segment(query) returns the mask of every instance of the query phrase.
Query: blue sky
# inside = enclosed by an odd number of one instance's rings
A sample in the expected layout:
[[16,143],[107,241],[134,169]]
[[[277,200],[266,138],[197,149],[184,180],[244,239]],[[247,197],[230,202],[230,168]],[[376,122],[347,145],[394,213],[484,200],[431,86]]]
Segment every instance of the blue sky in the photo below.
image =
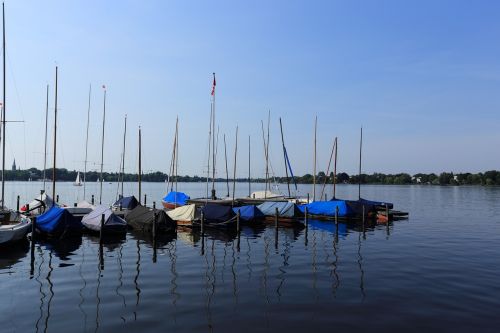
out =
[[7,138],[7,166],[15,159],[22,168],[43,165],[45,86],[50,85],[51,117],[53,112],[54,66],[59,65],[58,165],[71,169],[83,169],[87,104],[89,84],[93,86],[89,147],[89,168],[97,170],[100,159],[102,108],[102,84],[106,84],[108,96],[104,169],[108,171],[119,170],[124,115],[128,114],[128,127],[126,172],[137,170],[137,131],[139,124],[143,130],[143,169],[168,171],[176,116],[180,122],[180,174],[203,175],[206,168],[208,127],[210,107],[211,73],[217,74],[216,117],[220,129],[218,175],[224,176],[222,134],[226,133],[231,169],[235,128],[239,125],[238,176],[247,176],[248,136],[251,136],[253,176],[264,176],[261,124],[271,109],[271,161],[277,175],[284,174],[278,118],[282,117],[289,156],[296,174],[312,173],[314,116],[318,116],[318,170],[325,170],[334,136],[339,138],[339,170],[356,174],[360,125],[364,127],[364,172],[404,172],[481,171],[500,168],[500,154],[496,148],[500,142],[500,2],[494,1],[117,1],[6,1],[7,47],[7,120],[25,120],[24,124],[9,122]]

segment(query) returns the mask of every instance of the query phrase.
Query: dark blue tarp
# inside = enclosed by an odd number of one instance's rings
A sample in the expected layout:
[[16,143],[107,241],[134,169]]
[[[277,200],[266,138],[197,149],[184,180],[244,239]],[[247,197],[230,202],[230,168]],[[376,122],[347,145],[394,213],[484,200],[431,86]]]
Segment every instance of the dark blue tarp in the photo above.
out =
[[171,192],[166,195],[163,199],[164,202],[173,204],[182,205],[186,205],[188,200],[190,199],[190,196],[189,196],[182,192],[171,191]]
[[231,206],[220,205],[214,204],[206,204],[202,209],[203,215],[204,213],[204,218],[207,223],[216,223],[225,222],[229,220],[235,216],[235,214]]
[[352,217],[356,216],[356,213],[348,203],[347,201],[343,200],[334,200],[330,201],[317,201],[307,204],[298,206],[303,213],[306,206],[308,210],[308,214],[319,215],[333,217],[335,216],[336,209],[338,206],[338,217]]
[[252,205],[248,205],[246,206],[232,208],[236,215],[239,210],[241,220],[246,221],[256,220],[259,219],[263,219],[265,216],[256,206]]
[[361,199],[357,200],[361,203],[366,205],[370,205],[382,208],[382,207],[385,208],[386,204],[390,210],[391,209],[393,208],[393,203],[376,201],[369,200],[361,198]]
[[131,196],[127,197],[124,197],[120,199],[113,204],[113,207],[117,208],[118,207],[119,207],[121,203],[121,206],[124,209],[132,210],[133,209],[140,204],[136,198],[134,197],[136,196]]
[[65,232],[72,232],[70,233],[79,232],[82,230],[83,226],[79,220],[66,210],[61,208],[57,206],[53,206],[44,213],[38,216],[36,222],[36,226],[39,231],[46,234],[53,235],[59,235]]

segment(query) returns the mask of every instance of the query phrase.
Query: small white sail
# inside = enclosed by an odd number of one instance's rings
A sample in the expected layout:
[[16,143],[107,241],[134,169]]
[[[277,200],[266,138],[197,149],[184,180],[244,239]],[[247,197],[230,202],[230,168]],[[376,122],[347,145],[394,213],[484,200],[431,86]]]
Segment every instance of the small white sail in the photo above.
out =
[[82,184],[80,177],[80,172],[78,172],[77,175],[76,179],[74,183],[75,186],[81,186]]

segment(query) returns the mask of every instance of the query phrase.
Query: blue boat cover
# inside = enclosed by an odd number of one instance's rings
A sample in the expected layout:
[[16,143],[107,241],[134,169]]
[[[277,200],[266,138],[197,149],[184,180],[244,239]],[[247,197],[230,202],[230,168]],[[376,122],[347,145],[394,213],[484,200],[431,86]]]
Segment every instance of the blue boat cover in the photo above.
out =
[[172,191],[166,195],[163,199],[163,201],[168,203],[175,204],[182,206],[182,205],[186,205],[188,200],[190,199],[190,196],[189,196],[182,192],[180,192]]
[[66,231],[75,232],[79,232],[82,230],[83,226],[80,221],[76,218],[69,212],[67,210],[54,205],[48,210],[44,213],[38,216],[36,220],[36,226],[38,230],[44,233],[52,235],[57,235],[61,234]]
[[256,207],[266,216],[275,216],[276,207],[278,211],[280,217],[284,217],[293,218],[304,217],[302,212],[297,205],[291,202],[273,202],[269,201],[261,204]]
[[140,204],[136,198],[134,197],[136,196],[130,196],[128,197],[124,197],[116,201],[112,206],[116,208],[119,207],[121,202],[121,207],[124,209],[132,210],[133,209]]
[[385,207],[387,205],[389,209],[392,209],[393,207],[393,203],[376,201],[373,201],[361,198],[358,201],[363,204],[368,205]]
[[235,216],[235,214],[231,206],[220,205],[216,204],[206,204],[202,209],[203,215],[204,213],[204,218],[207,223],[214,222],[214,223],[225,222],[229,220]]
[[306,206],[309,214],[326,216],[335,217],[336,207],[338,207],[338,217],[352,217],[356,215],[355,211],[352,208],[347,201],[343,200],[333,200],[329,201],[317,201],[307,204],[299,206],[299,207],[303,213]]
[[252,205],[248,205],[246,206],[232,208],[236,215],[239,210],[241,220],[245,221],[249,221],[264,218],[265,216],[256,206]]

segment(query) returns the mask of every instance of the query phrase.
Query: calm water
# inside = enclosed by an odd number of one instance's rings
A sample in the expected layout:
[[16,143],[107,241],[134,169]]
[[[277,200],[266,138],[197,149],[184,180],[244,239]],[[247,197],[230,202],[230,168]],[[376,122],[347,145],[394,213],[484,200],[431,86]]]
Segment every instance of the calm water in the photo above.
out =
[[[308,230],[279,229],[277,244],[273,226],[243,229],[239,240],[231,233],[210,233],[203,239],[196,233],[179,230],[176,239],[160,239],[156,257],[149,238],[129,233],[125,239],[104,244],[102,267],[99,263],[99,247],[97,239],[86,236],[75,242],[36,245],[33,266],[28,244],[8,250],[0,248],[0,332],[161,332],[263,332],[402,331],[497,332],[500,324],[500,188],[462,187],[364,186],[362,190],[365,198],[393,201],[398,209],[410,211],[410,220],[396,222],[387,229],[385,225],[367,227],[363,233],[362,228],[340,225],[337,238],[332,223],[311,221]],[[7,183],[7,199],[13,207],[18,193],[26,201],[40,189],[40,183]],[[57,186],[62,201],[70,203],[82,197],[71,184],[61,184]],[[164,184],[144,184],[143,193],[158,201],[165,192]],[[205,184],[183,184],[178,187],[194,196],[204,194]],[[357,194],[357,187],[339,186],[339,197],[354,198]],[[110,202],[116,196],[116,184],[105,184],[104,202]],[[240,183],[237,194],[246,194],[249,188]],[[136,190],[136,184],[125,184],[128,194]],[[303,195],[312,189],[304,185],[301,189]],[[219,184],[220,192],[225,192],[225,184]],[[88,191],[97,194],[97,185]]]

